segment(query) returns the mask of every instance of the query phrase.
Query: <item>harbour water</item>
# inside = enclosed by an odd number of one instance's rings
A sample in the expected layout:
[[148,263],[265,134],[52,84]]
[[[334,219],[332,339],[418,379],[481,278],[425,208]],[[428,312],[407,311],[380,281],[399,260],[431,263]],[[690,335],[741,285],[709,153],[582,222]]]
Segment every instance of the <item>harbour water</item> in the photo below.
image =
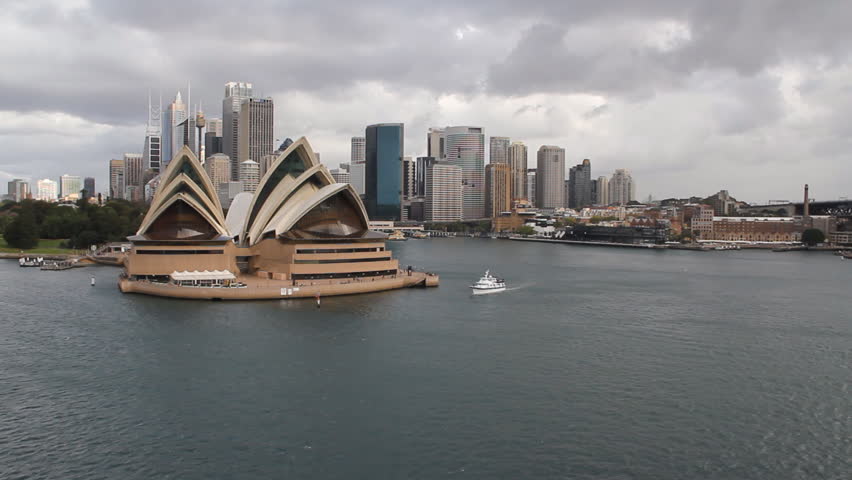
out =
[[[430,239],[390,244],[401,263],[441,274],[440,288],[400,290],[360,296],[323,298],[321,309],[311,299],[230,303],[163,299],[118,293],[115,267],[95,267],[58,272],[19,268],[12,260],[0,264],[0,478],[319,478],[342,479],[368,478],[793,479],[847,479],[852,477],[852,263],[827,254],[740,251],[703,253],[576,247],[482,239]],[[507,280],[508,292],[472,297],[467,287],[488,269]]]

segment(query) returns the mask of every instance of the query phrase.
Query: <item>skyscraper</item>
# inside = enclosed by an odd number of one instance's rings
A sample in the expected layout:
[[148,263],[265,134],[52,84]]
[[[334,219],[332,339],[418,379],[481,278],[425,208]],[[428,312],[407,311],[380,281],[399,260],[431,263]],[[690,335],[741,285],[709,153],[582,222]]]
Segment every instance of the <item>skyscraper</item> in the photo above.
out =
[[537,182],[536,175],[536,169],[532,168],[527,170],[526,179],[526,184],[527,200],[529,204],[533,206],[537,206],[536,201],[536,186]]
[[402,159],[404,148],[404,125],[400,123],[372,124],[366,128],[365,160],[365,205],[369,218],[375,220],[389,220],[400,221],[402,214]]
[[507,163],[490,163],[486,168],[485,174],[486,180],[486,215],[491,218],[497,217],[502,212],[509,211],[512,205],[511,192],[511,169]]
[[350,175],[350,182],[357,193],[360,195],[365,195],[365,173],[366,137],[351,137]]
[[14,179],[8,182],[8,194],[11,199],[16,202],[20,202],[23,200],[28,198],[30,194],[30,186],[28,182],[22,179]]
[[96,196],[95,183],[95,178],[91,177],[86,177],[84,180],[84,189],[85,193],[84,198],[89,199],[87,198],[92,198]]
[[463,179],[462,183],[463,219],[467,220],[484,218],[485,214],[484,155],[484,133],[482,128],[466,126],[446,127],[445,136],[446,160],[462,169]]
[[603,176],[599,176],[597,180],[597,188],[595,202],[598,205],[607,205],[610,203],[609,196],[609,181],[607,177]]
[[225,93],[223,102],[222,127],[222,143],[223,151],[232,161],[231,179],[236,182],[239,178],[239,122],[242,102],[252,96],[252,84],[243,82],[229,82],[225,84]]
[[162,159],[159,171],[163,171],[173,157],[180,149],[184,144],[183,134],[179,132],[176,136],[176,131],[181,131],[179,127],[187,118],[187,109],[182,100],[181,94],[178,90],[174,101],[167,107],[165,114],[165,121],[162,126],[162,140],[161,144],[162,152]]
[[271,154],[274,150],[273,121],[274,107],[272,98],[250,98],[242,101],[239,120],[239,133],[238,146],[240,163],[250,159],[257,162],[265,155]]
[[334,179],[335,183],[350,183],[350,173],[342,168],[338,168],[330,170],[330,173]]
[[635,199],[635,185],[629,170],[625,169],[616,169],[609,182],[609,203],[613,205],[625,205],[629,202]]
[[220,184],[229,182],[231,173],[231,159],[226,155],[222,153],[216,153],[208,157],[204,165],[204,168],[213,185],[214,190],[218,193]]
[[429,166],[437,161],[434,157],[430,157],[418,157],[416,161],[415,174],[415,192],[416,196],[425,196],[425,188],[427,175]]
[[143,147],[143,155],[144,169],[150,169],[159,174],[162,164],[162,135],[161,112],[161,98],[155,105],[152,101],[149,92],[148,118],[145,141]]
[[206,131],[204,136],[205,150],[205,156],[209,158],[211,156],[218,153],[223,153],[223,121],[219,118],[210,118],[206,120]]
[[37,180],[36,187],[37,185],[36,194],[36,200],[51,202],[55,202],[58,197],[58,182],[48,179]]
[[568,208],[577,209],[589,206],[593,203],[593,199],[591,195],[591,165],[589,159],[584,159],[582,163],[570,168],[569,173],[569,186],[570,196],[567,200]]
[[109,191],[109,197],[113,199],[125,199],[125,164],[123,159],[112,159],[109,164],[109,176],[110,180]]
[[143,178],[144,172],[144,162],[142,154],[128,153],[124,153],[125,187],[134,186],[142,187],[144,184]]
[[247,160],[240,163],[240,180],[244,192],[254,192],[257,188],[260,178],[258,162],[251,160]]
[[508,162],[510,141],[509,137],[496,137],[492,136],[489,140],[490,146],[489,163],[494,164],[507,164]]
[[76,200],[80,198],[80,193],[83,188],[82,182],[82,178],[79,176],[65,174],[65,175],[60,176],[60,197],[69,200]]
[[407,199],[414,198],[416,189],[415,180],[416,182],[415,173],[415,164],[410,155],[402,158],[403,165],[402,166],[403,180],[402,184],[403,190],[403,198]]
[[509,146],[508,153],[508,161],[511,172],[512,189],[511,194],[512,201],[526,201],[528,198],[526,184],[527,186],[526,175],[527,177],[528,163],[527,159],[528,153],[527,146],[522,142],[515,141]]
[[439,161],[446,158],[445,133],[445,129],[441,128],[429,128],[427,135],[427,156],[434,158]]
[[425,192],[424,220],[428,222],[450,222],[461,221],[463,212],[462,195],[462,179],[463,175],[461,167],[444,162],[432,162],[427,166]]
[[565,203],[564,195],[565,163],[564,159],[565,153],[565,149],[555,146],[544,145],[539,148],[537,158],[536,181],[536,206],[541,209],[545,209],[550,210],[564,207]]

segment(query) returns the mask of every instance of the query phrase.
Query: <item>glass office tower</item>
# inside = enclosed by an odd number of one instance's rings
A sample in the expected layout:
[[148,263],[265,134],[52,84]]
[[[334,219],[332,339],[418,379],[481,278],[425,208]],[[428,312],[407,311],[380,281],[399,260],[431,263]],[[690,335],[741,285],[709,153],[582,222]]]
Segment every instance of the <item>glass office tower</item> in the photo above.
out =
[[401,220],[402,200],[402,160],[404,145],[404,125],[399,123],[369,125],[366,130],[365,202],[368,215],[371,220],[390,220],[397,221]]

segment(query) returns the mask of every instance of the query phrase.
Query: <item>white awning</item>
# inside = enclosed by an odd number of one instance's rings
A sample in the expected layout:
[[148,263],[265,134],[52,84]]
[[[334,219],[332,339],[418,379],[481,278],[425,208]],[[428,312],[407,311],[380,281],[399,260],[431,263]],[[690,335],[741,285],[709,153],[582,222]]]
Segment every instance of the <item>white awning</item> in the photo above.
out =
[[235,280],[236,277],[229,270],[217,271],[219,270],[210,271],[204,270],[206,271],[174,271],[170,276],[173,280],[180,281],[205,280]]

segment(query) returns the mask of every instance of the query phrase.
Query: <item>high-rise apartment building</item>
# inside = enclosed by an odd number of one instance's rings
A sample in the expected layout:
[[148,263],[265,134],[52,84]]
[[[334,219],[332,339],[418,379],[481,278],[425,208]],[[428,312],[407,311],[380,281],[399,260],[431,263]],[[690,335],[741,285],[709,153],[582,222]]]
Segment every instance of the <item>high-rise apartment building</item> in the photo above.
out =
[[589,206],[594,202],[591,193],[591,164],[589,159],[584,159],[582,163],[570,168],[569,173],[569,189],[570,195],[567,202],[569,208],[578,209]]
[[510,171],[512,186],[511,195],[512,201],[526,201],[528,198],[526,186],[527,182],[527,178],[528,163],[527,159],[528,153],[527,146],[522,142],[515,141],[508,147],[508,162],[510,167]]
[[236,182],[239,178],[239,122],[242,102],[248,99],[252,96],[252,84],[244,82],[229,82],[225,84],[225,93],[223,102],[222,125],[222,141],[223,153],[229,156],[232,161],[231,179]]
[[83,188],[82,182],[82,178],[79,176],[65,174],[65,175],[60,176],[59,187],[60,185],[60,197],[69,200],[75,200],[79,199]]
[[59,192],[58,191],[58,186],[57,182],[49,179],[44,179],[36,181],[36,199],[41,201],[54,202],[57,200]]
[[446,160],[462,169],[463,177],[462,186],[463,220],[480,219],[485,217],[485,192],[484,133],[482,128],[466,126],[446,127],[445,136]]
[[366,128],[365,205],[369,218],[373,220],[389,220],[400,221],[402,216],[402,200],[403,190],[402,159],[404,148],[404,127],[402,123],[386,123],[382,124],[371,125]]
[[512,206],[511,189],[511,170],[508,163],[490,163],[486,168],[485,174],[486,180],[486,215],[492,218],[499,216],[501,212],[510,211]]
[[428,157],[418,157],[416,161],[415,172],[415,195],[419,197],[425,196],[425,188],[426,178],[428,171],[428,167],[438,160],[433,157],[426,156]]
[[495,137],[493,136],[489,138],[490,148],[489,153],[489,163],[494,164],[508,164],[510,141],[509,137]]
[[432,157],[439,161],[446,159],[446,147],[445,143],[446,139],[445,133],[445,129],[441,128],[429,128],[427,135],[427,157]]
[[452,222],[462,220],[463,211],[462,190],[462,181],[463,175],[461,167],[445,162],[431,162],[427,167],[425,193],[424,220],[428,222]]
[[95,183],[95,178],[91,177],[86,177],[84,180],[84,193],[83,197],[88,199],[96,196]]
[[607,205],[610,203],[609,196],[609,181],[607,177],[603,176],[599,176],[597,180],[597,185],[595,203],[598,205]]
[[271,154],[274,150],[273,120],[274,108],[272,98],[250,98],[242,101],[239,120],[239,159],[241,163],[247,160],[258,162],[265,155]]
[[415,163],[410,156],[402,157],[402,169],[403,179],[402,183],[403,191],[403,199],[409,199],[416,196],[416,184]]
[[625,169],[616,169],[609,182],[609,203],[613,205],[625,205],[629,202],[635,200],[635,185],[629,170]]
[[20,202],[30,196],[30,186],[28,182],[22,179],[14,179],[8,182],[8,195],[12,200],[16,202]]
[[536,206],[536,187],[537,183],[536,174],[536,168],[532,168],[527,170],[526,179],[526,185],[527,201],[531,206]]
[[336,169],[330,169],[330,173],[336,183],[350,183],[350,173],[344,169],[338,168]]
[[162,134],[161,111],[161,97],[156,104],[152,103],[151,97],[149,92],[148,118],[145,141],[143,147],[143,155],[144,169],[150,169],[159,174],[162,165]]
[[565,167],[565,150],[557,146],[544,145],[539,148],[537,156],[536,183],[536,207],[548,210],[563,208],[565,204],[564,193]]
[[213,185],[215,191],[218,192],[220,184],[229,182],[231,173],[231,159],[226,155],[222,153],[216,153],[208,157],[204,165],[204,168]]
[[351,144],[350,169],[350,183],[358,194],[363,196],[365,193],[365,181],[366,167],[365,163],[366,153],[366,137],[351,137]]
[[109,164],[109,177],[110,181],[109,188],[109,197],[113,199],[124,199],[126,186],[125,179],[125,164],[123,159],[112,159]]
[[260,178],[260,170],[259,163],[252,160],[244,160],[240,165],[239,174],[243,189],[244,192],[254,192],[257,188]]
[[183,102],[180,91],[178,91],[173,102],[167,108],[165,114],[165,121],[162,126],[162,139],[161,143],[162,153],[162,158],[160,171],[164,171],[168,164],[184,144],[184,131],[186,127],[181,125],[187,120],[188,114],[187,107]]

